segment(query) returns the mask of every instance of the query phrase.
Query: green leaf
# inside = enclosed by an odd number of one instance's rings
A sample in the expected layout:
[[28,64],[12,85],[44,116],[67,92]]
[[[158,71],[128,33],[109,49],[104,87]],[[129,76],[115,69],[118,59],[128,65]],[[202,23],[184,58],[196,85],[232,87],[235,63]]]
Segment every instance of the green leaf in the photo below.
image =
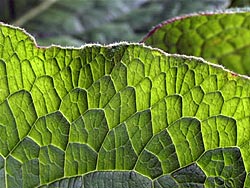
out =
[[157,188],[180,187],[250,187],[250,141],[249,127],[250,119],[250,83],[249,78],[235,75],[219,66],[208,63],[201,59],[184,56],[167,54],[161,51],[139,44],[121,43],[107,46],[95,45],[88,45],[78,49],[52,46],[47,48],[37,47],[31,37],[22,30],[1,23],[0,28],[0,103],[0,186],[13,188],[52,187],[96,187]]
[[250,33],[249,26],[250,24],[249,19],[250,13],[244,10],[230,10],[230,11],[210,13],[205,13],[181,17],[164,22],[156,27],[144,38],[144,42],[148,45],[159,48],[169,53],[175,53],[202,57],[210,62],[222,65],[229,69],[241,74],[250,75],[249,57],[249,47],[250,43],[249,41]]

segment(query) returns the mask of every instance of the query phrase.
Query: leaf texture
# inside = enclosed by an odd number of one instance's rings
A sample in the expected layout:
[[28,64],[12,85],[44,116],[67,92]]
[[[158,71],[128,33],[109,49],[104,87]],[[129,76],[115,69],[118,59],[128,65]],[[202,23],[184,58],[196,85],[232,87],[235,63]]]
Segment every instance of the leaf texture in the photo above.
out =
[[47,48],[37,47],[31,37],[21,30],[1,23],[0,30],[0,140],[0,187],[18,188],[23,187],[47,187],[102,188],[106,187],[145,188],[192,187],[250,187],[249,179],[250,165],[249,153],[250,149],[249,119],[250,97],[249,99],[250,88],[249,79],[232,74],[221,67],[207,63],[200,59],[183,56],[172,55],[138,44],[122,43],[108,46],[90,45],[77,49],[52,46]]

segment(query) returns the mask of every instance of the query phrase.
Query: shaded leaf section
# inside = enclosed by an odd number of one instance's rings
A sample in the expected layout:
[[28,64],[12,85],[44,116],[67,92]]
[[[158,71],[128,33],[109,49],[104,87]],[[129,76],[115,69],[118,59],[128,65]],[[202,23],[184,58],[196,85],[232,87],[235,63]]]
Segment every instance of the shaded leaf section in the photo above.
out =
[[250,5],[250,1],[248,0],[232,0],[231,5],[230,3],[230,7],[245,7]]
[[222,13],[206,13],[180,17],[175,19],[169,20],[155,27],[143,40],[147,45],[159,48],[169,53],[176,53],[201,57],[213,63],[220,64],[237,73],[250,75],[250,67],[248,62],[249,56],[249,42],[248,38],[250,37],[249,24],[250,24],[249,19],[250,13],[244,9],[242,10],[236,10],[226,11]]
[[105,171],[103,172],[96,172],[90,173],[84,176],[77,177],[64,179],[48,185],[49,186],[42,186],[43,188],[48,187],[50,188],[55,187],[59,187],[63,188],[74,187],[79,188],[83,187],[90,188],[103,188],[107,187],[114,188],[118,187],[131,188],[151,188],[152,186],[151,180],[144,176],[133,171],[129,172],[124,171],[120,171],[114,172]]
[[242,167],[244,166],[240,151],[238,148],[224,148],[220,149],[217,149],[208,151],[197,161],[200,166],[204,171],[207,176],[207,178],[205,182],[205,186],[212,187],[243,187],[246,175],[246,173],[243,169]]

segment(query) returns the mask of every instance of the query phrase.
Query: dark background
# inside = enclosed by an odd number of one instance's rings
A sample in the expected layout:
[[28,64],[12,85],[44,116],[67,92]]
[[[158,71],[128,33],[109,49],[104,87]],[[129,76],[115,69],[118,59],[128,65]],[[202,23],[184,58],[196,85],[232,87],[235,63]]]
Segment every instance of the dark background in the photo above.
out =
[[125,41],[139,42],[151,28],[165,20],[190,13],[205,11],[210,11],[232,7],[249,6],[250,0],[161,0],[0,0],[0,21],[24,28],[35,37],[39,45],[46,45],[55,44],[71,46],[80,46],[86,43],[99,43],[106,44],[114,42]]

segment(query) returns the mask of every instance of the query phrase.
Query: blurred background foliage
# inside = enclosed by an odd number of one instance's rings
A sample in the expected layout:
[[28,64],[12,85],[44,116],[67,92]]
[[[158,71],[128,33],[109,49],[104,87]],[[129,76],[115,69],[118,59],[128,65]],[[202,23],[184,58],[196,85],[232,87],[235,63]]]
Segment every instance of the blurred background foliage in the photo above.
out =
[[100,43],[105,44],[122,41],[128,41],[137,42],[141,40],[152,27],[167,19],[190,13],[202,11],[210,11],[218,9],[225,9],[231,7],[237,7],[250,5],[250,0],[0,0],[0,21],[18,26],[24,28],[35,37],[39,45],[46,46],[52,44],[57,44],[65,46],[80,46],[86,43]]

